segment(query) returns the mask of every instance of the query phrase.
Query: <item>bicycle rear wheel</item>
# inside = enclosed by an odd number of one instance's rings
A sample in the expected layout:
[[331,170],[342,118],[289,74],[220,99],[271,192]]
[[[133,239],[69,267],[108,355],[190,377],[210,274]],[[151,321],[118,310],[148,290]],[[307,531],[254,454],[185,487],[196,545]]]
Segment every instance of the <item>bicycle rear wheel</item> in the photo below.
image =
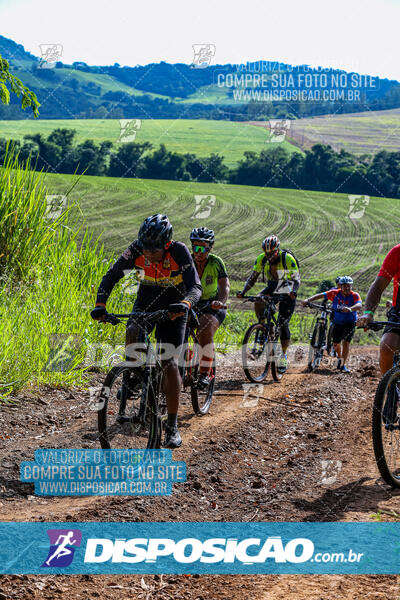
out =
[[193,378],[191,384],[191,399],[194,412],[198,415],[203,415],[207,413],[210,407],[213,395],[215,385],[216,367],[215,354],[214,356],[212,366],[209,376],[210,380],[208,387],[204,390],[197,389],[196,384],[197,378],[199,374],[199,364],[195,365],[193,372]]
[[324,329],[320,323],[317,323],[314,328],[310,343],[309,355],[308,362],[308,370],[312,371],[320,365],[323,354],[322,348],[324,343]]
[[268,373],[271,364],[269,354],[270,350],[269,337],[265,325],[258,323],[251,326],[245,334],[242,347],[242,362],[244,371],[246,376],[251,382],[258,383],[264,381]]
[[372,433],[375,458],[379,471],[384,481],[393,487],[400,488],[400,416],[399,411],[400,389],[400,366],[395,366],[385,374],[379,383],[375,396],[373,408],[372,423]]
[[273,379],[277,382],[281,380],[284,374],[284,373],[278,371],[278,365],[277,363],[280,359],[282,352],[282,348],[279,339],[277,339],[271,343],[270,357],[271,365],[271,372]]
[[337,357],[337,354],[333,346],[333,323],[331,323],[328,330],[327,343],[327,351],[328,355],[333,357]]
[[98,407],[98,425],[100,446],[104,449],[117,448],[154,448],[157,441],[157,407],[154,403],[154,395],[148,392],[152,389],[148,384],[148,370],[142,371],[140,377],[136,379],[137,383],[133,385],[131,377],[138,370],[128,366],[117,366],[112,368],[106,377],[99,396]]

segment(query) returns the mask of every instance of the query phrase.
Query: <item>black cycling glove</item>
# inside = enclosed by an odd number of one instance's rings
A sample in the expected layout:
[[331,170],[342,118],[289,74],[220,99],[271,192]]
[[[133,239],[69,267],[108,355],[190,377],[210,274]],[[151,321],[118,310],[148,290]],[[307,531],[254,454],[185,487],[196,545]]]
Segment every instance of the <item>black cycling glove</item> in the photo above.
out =
[[168,312],[174,313],[187,312],[189,308],[188,304],[183,302],[179,303],[176,303],[170,304],[168,308]]
[[106,308],[103,306],[96,306],[91,312],[91,317],[95,320],[99,320],[99,319],[107,314]]

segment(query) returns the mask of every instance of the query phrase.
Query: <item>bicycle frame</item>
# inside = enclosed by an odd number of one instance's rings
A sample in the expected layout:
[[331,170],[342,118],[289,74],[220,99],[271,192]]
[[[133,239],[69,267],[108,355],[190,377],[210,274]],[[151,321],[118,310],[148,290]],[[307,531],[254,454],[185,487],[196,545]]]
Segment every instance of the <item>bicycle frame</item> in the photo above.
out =
[[271,297],[249,296],[243,296],[243,300],[252,302],[261,301],[265,303],[263,317],[259,318],[258,322],[261,323],[264,318],[266,321],[265,326],[268,330],[271,334],[271,324],[276,329],[278,325],[279,315],[278,318],[274,315],[277,309],[276,304],[280,301],[281,297]]
[[[275,329],[274,342],[277,334],[278,323],[279,317],[275,317],[276,307],[276,302],[272,298],[267,304],[264,310],[264,316],[266,320],[266,325],[271,334],[272,333],[272,329]],[[271,324],[273,326],[271,329]]]
[[[162,367],[160,357],[159,342],[157,341],[155,350],[150,339],[150,333],[155,323],[165,321],[168,317],[168,312],[165,310],[160,310],[151,313],[136,311],[126,314],[118,314],[108,313],[106,321],[115,325],[121,322],[121,319],[132,319],[132,317],[143,320],[140,327],[138,343],[143,344],[145,347],[135,351],[144,351],[146,355],[146,360],[144,364],[144,374],[143,376],[145,384],[149,384],[152,380],[156,382],[158,373],[162,378]],[[144,391],[148,385],[143,386],[139,409],[138,420],[144,422],[146,418],[147,408],[147,397]],[[126,397],[124,393],[121,397],[119,413],[124,414],[126,406]]]

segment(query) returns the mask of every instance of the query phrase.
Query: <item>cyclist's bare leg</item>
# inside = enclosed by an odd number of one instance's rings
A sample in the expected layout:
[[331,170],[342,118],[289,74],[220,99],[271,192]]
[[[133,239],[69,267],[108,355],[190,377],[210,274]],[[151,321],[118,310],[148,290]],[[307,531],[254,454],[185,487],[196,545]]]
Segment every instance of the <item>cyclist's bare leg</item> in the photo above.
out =
[[342,343],[342,351],[341,355],[342,361],[342,367],[346,363],[349,353],[350,346],[350,342],[343,340]]
[[383,335],[381,339],[380,346],[380,368],[382,376],[389,370],[393,367],[393,357],[394,353],[400,349],[400,336],[392,332],[388,332]]
[[287,350],[290,344],[290,340],[282,340],[281,338],[280,342],[281,341],[282,352],[285,354],[287,353]]
[[202,349],[206,348],[206,352],[201,352],[200,361],[200,373],[208,373],[211,367],[214,356],[214,351],[213,338],[219,326],[219,321],[214,315],[207,313],[199,316],[199,326],[197,334],[199,343]]
[[341,343],[334,343],[333,345],[338,359],[342,359],[342,347]]
[[126,346],[125,353],[126,357],[126,361],[133,361],[138,366],[137,362],[140,360],[140,355],[135,351],[135,347],[137,340],[139,336],[139,326],[135,323],[130,323],[126,329],[126,337],[125,335]]
[[176,415],[178,412],[180,393],[181,383],[181,379],[176,359],[172,358],[162,362],[163,374],[163,390],[166,396],[168,414]]

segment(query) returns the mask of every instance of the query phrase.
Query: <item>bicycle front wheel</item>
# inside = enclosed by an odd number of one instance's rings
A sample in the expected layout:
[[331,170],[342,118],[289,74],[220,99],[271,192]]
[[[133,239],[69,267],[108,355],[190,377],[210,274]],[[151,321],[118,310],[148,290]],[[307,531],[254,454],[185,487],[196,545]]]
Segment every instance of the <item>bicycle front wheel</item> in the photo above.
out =
[[380,473],[384,481],[393,487],[400,488],[400,424],[399,411],[400,389],[400,366],[395,366],[385,374],[379,383],[375,396],[373,409],[372,422],[372,431],[374,452],[377,465]]
[[264,381],[268,373],[270,367],[269,346],[269,338],[265,326],[258,322],[250,327],[245,334],[242,347],[242,364],[246,376],[251,382],[258,383]]
[[168,414],[166,396],[163,390],[163,378],[161,370],[157,369],[152,371],[152,375],[149,379],[148,388],[148,405],[149,409],[152,413],[152,422],[154,426],[149,439],[149,448],[158,449],[162,447],[162,442],[166,427]]
[[210,407],[213,395],[215,385],[216,367],[215,354],[214,356],[212,366],[209,376],[210,381],[208,386],[206,389],[202,390],[197,389],[196,383],[199,372],[199,365],[197,364],[194,368],[193,378],[191,384],[191,399],[194,412],[198,415],[203,415],[207,413]]
[[148,384],[148,372],[144,371],[138,378],[138,370],[127,366],[117,366],[112,368],[106,377],[98,398],[98,425],[100,446],[104,449],[117,448],[153,448],[157,442],[158,433],[157,408],[154,404],[155,400],[154,395],[148,392],[152,389]]

